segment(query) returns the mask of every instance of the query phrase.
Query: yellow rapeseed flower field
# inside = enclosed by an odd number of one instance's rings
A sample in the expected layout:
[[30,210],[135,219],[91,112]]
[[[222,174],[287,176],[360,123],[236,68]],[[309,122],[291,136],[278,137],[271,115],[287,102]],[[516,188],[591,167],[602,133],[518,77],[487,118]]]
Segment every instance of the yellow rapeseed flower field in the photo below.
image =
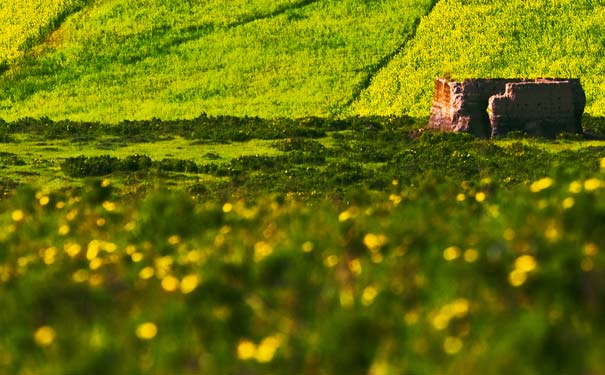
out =
[[42,31],[58,17],[70,7],[79,3],[79,0],[14,0],[0,4],[0,62],[5,61],[9,61],[22,56],[24,47],[28,40],[38,37]]

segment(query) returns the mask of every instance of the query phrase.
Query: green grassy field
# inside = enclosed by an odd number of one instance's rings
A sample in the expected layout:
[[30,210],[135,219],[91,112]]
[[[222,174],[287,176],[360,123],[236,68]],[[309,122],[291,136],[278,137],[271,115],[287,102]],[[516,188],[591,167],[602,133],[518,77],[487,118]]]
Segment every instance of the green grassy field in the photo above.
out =
[[413,116],[426,115],[431,108],[434,78],[447,74],[459,79],[471,77],[579,77],[587,95],[586,113],[601,117],[605,112],[605,79],[603,65],[605,53],[605,4],[599,1],[584,0],[576,1],[520,1],[444,0],[439,2],[429,16],[421,22],[414,38],[401,53],[373,78],[371,85],[353,106],[353,112],[363,115],[372,114],[408,114]]
[[[136,1],[111,0],[28,2],[18,0],[0,11],[0,38],[0,373],[12,374],[509,374],[602,374],[605,337],[605,122],[602,110],[602,1],[539,1],[246,0]],[[588,135],[561,134],[557,139],[532,139],[515,132],[499,140],[480,140],[468,135],[425,131],[434,78],[445,73],[464,76],[580,76],[589,98],[583,124]]]
[[[588,96],[587,112],[596,116],[604,115],[603,45],[602,28],[605,7],[596,1],[497,1],[493,2],[449,0],[437,1],[334,1],[321,0],[278,1],[244,0],[228,2],[208,1],[191,3],[147,1],[130,6],[122,0],[48,3],[48,9],[35,20],[42,34],[22,33],[27,16],[14,17],[13,25],[5,28],[1,44],[4,55],[11,56],[0,79],[0,118],[14,120],[25,116],[60,118],[115,123],[125,119],[162,119],[195,118],[198,114],[274,117],[373,115],[408,114],[414,116],[426,116],[430,107],[434,78],[448,73],[456,77],[580,77]],[[5,8],[0,16],[8,19],[17,11]],[[26,6],[20,14],[28,15]]]
[[359,90],[359,86],[372,74],[383,57],[393,51],[413,30],[414,22],[428,11],[432,1],[390,1],[364,2],[356,0],[334,1],[233,1],[226,9],[221,1],[209,1],[192,4],[179,2],[146,1],[131,7],[126,1],[96,1],[67,19],[65,23],[23,59],[14,62],[0,80],[0,118],[12,120],[27,116],[110,122],[118,122],[124,119],[169,119],[197,117],[200,113],[276,117],[326,116],[338,113]]

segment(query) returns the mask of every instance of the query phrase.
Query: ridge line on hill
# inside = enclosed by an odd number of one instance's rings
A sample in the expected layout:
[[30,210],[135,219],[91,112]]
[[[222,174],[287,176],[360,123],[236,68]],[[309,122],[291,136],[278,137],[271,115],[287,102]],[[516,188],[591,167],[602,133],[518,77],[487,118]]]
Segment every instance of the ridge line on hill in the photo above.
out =
[[415,20],[408,34],[407,34],[402,42],[394,51],[380,59],[377,63],[369,67],[368,75],[354,88],[354,92],[350,99],[336,109],[334,115],[340,115],[347,108],[351,106],[354,102],[358,100],[362,92],[370,86],[374,77],[383,69],[398,55],[405,49],[409,42],[415,38],[419,26],[423,17],[429,16],[440,0],[434,0],[426,13]]
[[223,26],[212,24],[206,24],[188,28],[181,31],[189,32],[194,31],[191,35],[178,38],[172,43],[173,46],[177,46],[200,38],[215,31],[213,30],[220,29],[227,30],[261,20],[268,19],[278,16],[285,13],[290,10],[303,8],[321,0],[303,0],[293,4],[279,6],[272,11],[258,15],[253,14],[247,15],[238,20],[234,21]]
[[233,28],[247,24],[253,22],[264,19],[268,19],[282,14],[290,10],[296,9],[300,9],[315,3],[319,2],[321,0],[303,0],[293,4],[279,6],[274,10],[270,12],[261,15],[257,17],[245,17],[240,20],[228,24],[227,28]]
[[84,1],[70,5],[57,14],[55,18],[49,19],[48,24],[40,28],[40,33],[32,36],[27,39],[20,48],[22,48],[24,52],[29,52],[35,47],[45,42],[48,38],[51,35],[62,26],[65,21],[72,15],[83,10],[91,4],[91,0],[82,0]]

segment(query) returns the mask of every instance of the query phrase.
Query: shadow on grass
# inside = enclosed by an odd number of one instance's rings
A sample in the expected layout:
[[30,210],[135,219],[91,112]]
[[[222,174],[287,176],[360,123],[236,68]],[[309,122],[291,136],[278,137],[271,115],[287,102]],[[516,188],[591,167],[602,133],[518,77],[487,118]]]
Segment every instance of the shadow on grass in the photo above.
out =
[[599,116],[593,116],[588,114],[584,114],[582,118],[582,124],[585,134],[586,139],[605,140],[605,117]]

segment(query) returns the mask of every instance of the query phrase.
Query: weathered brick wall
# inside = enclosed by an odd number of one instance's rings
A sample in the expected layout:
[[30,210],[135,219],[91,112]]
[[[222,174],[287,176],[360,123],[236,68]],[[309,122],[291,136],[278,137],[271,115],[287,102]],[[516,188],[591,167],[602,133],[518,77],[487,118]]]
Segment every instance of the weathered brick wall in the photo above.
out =
[[[435,83],[435,93],[428,127],[448,131],[465,131],[480,137],[500,136],[511,130],[522,130],[534,135],[557,134],[563,131],[582,133],[581,118],[585,104],[585,97],[579,81],[575,79],[566,80],[550,79],[527,80],[521,79],[467,79],[462,82],[454,82],[440,77]],[[511,107],[496,100],[496,109],[491,109],[492,120],[488,114],[488,105],[492,96],[504,95],[510,85],[518,85],[510,91],[513,97],[518,92],[523,98],[523,103],[519,102]],[[525,113],[524,104],[531,108],[532,115]],[[498,118],[499,108],[507,113]],[[533,128],[550,127],[553,129],[545,131]],[[559,95],[567,101],[559,103]],[[537,97],[543,97],[539,102],[535,101]],[[547,116],[548,120],[539,120]],[[539,87],[551,85],[543,89]]]
[[562,132],[568,132],[573,133],[578,132],[575,115],[576,104],[574,98],[574,84],[569,81],[563,81],[547,82],[534,82],[508,83],[504,94],[492,96],[489,101],[488,109],[493,137],[501,136],[510,131],[518,130],[526,132],[531,135],[553,137]]
[[435,81],[434,97],[429,124],[429,126],[446,131],[451,131],[452,118],[451,111],[451,95],[450,82],[444,78],[440,78]]

